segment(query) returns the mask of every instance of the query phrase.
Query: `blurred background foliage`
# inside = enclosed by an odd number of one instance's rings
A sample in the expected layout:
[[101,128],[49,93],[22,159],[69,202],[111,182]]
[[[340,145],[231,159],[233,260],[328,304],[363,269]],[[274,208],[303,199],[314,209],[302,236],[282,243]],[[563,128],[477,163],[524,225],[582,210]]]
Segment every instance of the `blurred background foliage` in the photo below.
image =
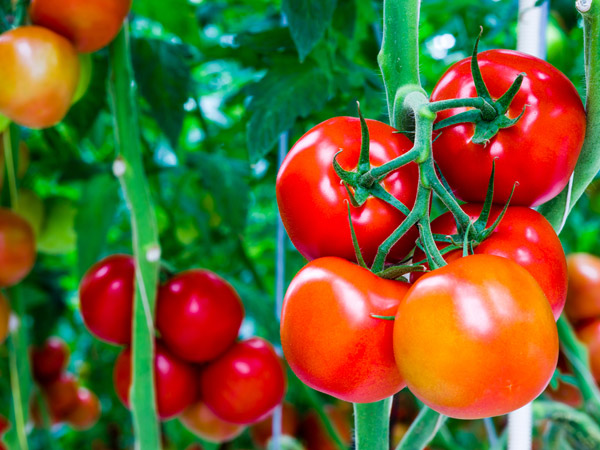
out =
[[[279,337],[274,313],[276,209],[274,185],[278,165],[276,148],[280,133],[288,131],[290,145],[313,125],[333,116],[355,115],[358,100],[366,117],[387,121],[385,98],[376,60],[381,38],[382,1],[347,0],[170,0],[135,0],[130,20],[134,68],[138,85],[144,158],[158,218],[163,257],[176,271],[200,266],[218,272],[238,289],[248,313],[241,334],[263,336],[277,344]],[[30,342],[39,344],[50,335],[61,335],[73,351],[69,369],[101,398],[103,414],[99,423],[87,432],[76,432],[65,426],[32,431],[32,449],[71,448],[117,449],[132,447],[133,437],[129,414],[116,398],[112,383],[112,367],[119,349],[94,340],[83,325],[78,309],[77,288],[82,274],[96,261],[107,254],[132,252],[128,212],[111,167],[114,156],[114,134],[107,93],[108,51],[93,53],[93,76],[89,90],[58,127],[41,131],[20,130],[29,151],[21,152],[22,179],[22,206],[37,225],[40,251],[35,268],[18,294],[26,306]],[[429,93],[448,65],[469,55],[481,25],[485,29],[480,49],[516,47],[517,0],[423,0],[421,18],[421,73],[423,86]],[[581,23],[571,0],[551,0],[548,59],[567,74],[583,95],[583,49]],[[600,252],[600,184],[594,184],[570,217],[562,236],[566,251]],[[483,423],[449,422],[451,441],[438,442],[439,448],[487,448]],[[175,420],[164,424],[165,440],[171,448],[182,449],[197,440]],[[0,413],[9,416],[10,394],[7,348],[0,347]],[[292,375],[288,397],[303,412],[313,403]],[[288,242],[286,272],[287,282],[305,262]],[[247,432],[226,448],[251,448]],[[8,189],[1,190],[2,205],[8,205]]]

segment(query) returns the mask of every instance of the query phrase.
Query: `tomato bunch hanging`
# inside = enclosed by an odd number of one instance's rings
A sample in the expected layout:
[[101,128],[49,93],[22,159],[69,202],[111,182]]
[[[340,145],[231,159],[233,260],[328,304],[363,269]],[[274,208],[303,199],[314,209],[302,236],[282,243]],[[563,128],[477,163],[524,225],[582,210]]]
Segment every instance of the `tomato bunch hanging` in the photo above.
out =
[[[543,216],[529,207],[548,201],[566,186],[582,147],[586,122],[585,109],[574,87],[562,73],[542,60],[513,51],[493,50],[477,54],[477,43],[472,57],[452,65],[436,85],[430,100],[417,91],[404,98],[403,109],[412,110],[413,132],[400,133],[374,120],[333,118],[308,131],[290,150],[277,176],[277,198],[282,220],[294,245],[310,261],[293,279],[284,298],[281,327],[282,348],[291,368],[305,384],[343,400],[361,403],[379,401],[407,386],[415,396],[436,411],[455,418],[475,419],[508,413],[535,399],[544,389],[554,373],[558,356],[557,320],[563,310],[567,293],[567,262],[557,234]],[[436,194],[449,211],[433,221],[429,217],[431,195]],[[458,199],[474,202],[461,206]]]

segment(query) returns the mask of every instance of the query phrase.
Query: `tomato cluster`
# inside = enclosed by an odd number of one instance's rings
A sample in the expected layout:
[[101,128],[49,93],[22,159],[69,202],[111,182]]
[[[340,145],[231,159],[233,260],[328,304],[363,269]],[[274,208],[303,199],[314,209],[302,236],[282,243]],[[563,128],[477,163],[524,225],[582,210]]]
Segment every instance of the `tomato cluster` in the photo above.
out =
[[[231,439],[241,432],[245,426],[263,419],[282,401],[287,386],[283,364],[270,343],[258,337],[236,341],[244,315],[243,304],[237,293],[229,283],[209,270],[189,270],[173,276],[159,287],[156,308],[156,328],[160,334],[154,355],[154,372],[157,409],[161,421],[180,416],[182,423],[199,436],[219,442]],[[128,406],[132,375],[131,371],[132,361],[131,341],[135,280],[135,261],[129,255],[111,255],[92,266],[81,280],[79,293],[81,314],[90,332],[103,341],[113,344],[126,346],[117,359],[114,370],[114,381],[116,392],[123,403]]]
[[[582,147],[586,123],[585,110],[575,88],[565,76],[546,62],[517,52],[494,50],[479,54],[479,66],[467,59],[452,65],[435,87],[429,104],[438,112],[431,139],[433,160],[408,139],[385,124],[373,121],[341,117],[325,121],[303,135],[286,156],[277,176],[277,200],[282,220],[295,247],[310,261],[293,279],[284,298],[281,327],[282,348],[291,368],[308,386],[347,401],[365,403],[384,399],[407,386],[423,403],[450,417],[470,419],[506,414],[535,399],[544,389],[553,375],[558,356],[558,336],[555,322],[563,310],[567,294],[567,264],[560,240],[546,218],[530,207],[552,199],[567,185]],[[407,214],[428,209],[419,192],[433,189],[450,210],[433,221],[424,213],[404,228],[400,227]],[[442,175],[452,191],[443,196],[431,180]],[[478,97],[480,112],[469,106],[457,108],[458,100]],[[407,230],[387,253],[389,237],[395,229]],[[386,271],[378,265],[383,251]],[[471,202],[460,206],[453,196]],[[410,283],[400,275],[411,270]],[[412,267],[394,267],[412,260]],[[412,226],[415,222],[420,225],[420,237]],[[417,273],[420,265],[427,273]]]

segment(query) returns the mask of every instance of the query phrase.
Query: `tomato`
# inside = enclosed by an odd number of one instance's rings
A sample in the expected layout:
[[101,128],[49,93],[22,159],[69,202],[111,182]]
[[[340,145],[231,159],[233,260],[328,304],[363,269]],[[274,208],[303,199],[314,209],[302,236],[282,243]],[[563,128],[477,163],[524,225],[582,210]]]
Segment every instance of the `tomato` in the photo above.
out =
[[48,406],[50,416],[60,421],[66,418],[74,409],[78,403],[78,385],[77,381],[73,375],[69,373],[61,373],[58,379],[43,387],[43,394]]
[[80,431],[89,429],[95,425],[100,417],[101,411],[100,403],[96,395],[92,392],[85,388],[80,387],[77,392],[78,401],[75,407],[65,418],[68,424],[73,428]]
[[[270,416],[253,425],[250,429],[250,435],[256,446],[261,449],[267,449],[268,443],[272,436],[273,426],[273,415]],[[299,427],[299,416],[294,406],[290,403],[284,402],[282,406],[281,425],[281,435],[295,436]]]
[[[301,434],[308,450],[338,450],[338,446],[328,432],[316,411],[313,410],[308,413],[301,425]],[[340,409],[332,405],[325,405],[323,409],[340,438],[346,446],[350,446],[352,439],[352,435],[351,416]]]
[[135,277],[135,265],[134,260],[131,256],[118,254],[109,256],[92,266],[85,274],[80,284],[79,291],[80,307],[83,320],[90,332],[100,339],[109,343],[120,345],[128,344],[131,339],[132,317]]
[[432,409],[450,417],[464,419],[475,419],[508,413],[530,402],[542,392],[552,377],[558,359],[558,337],[553,315],[543,292],[535,280],[526,270],[506,258],[484,254],[467,256],[429,273],[415,282],[398,308],[394,326],[394,350],[399,369],[412,393]]
[[397,369],[393,352],[393,321],[371,318],[371,314],[393,316],[401,300],[408,290],[408,284],[379,278],[368,270],[341,258],[325,257],[310,262],[293,279],[286,293],[282,310],[281,333],[282,346],[287,361],[294,372],[303,382],[312,388],[346,401],[364,403],[377,401],[389,397],[403,388],[405,384]]
[[69,39],[75,46],[78,52],[83,53],[94,52],[108,45],[117,35],[131,7],[132,0],[32,0],[29,11],[30,16],[33,23],[50,29]]
[[[277,176],[276,189],[277,200],[282,221],[293,244],[304,257],[310,260],[325,256],[336,256],[355,261],[355,255],[352,243],[346,201],[349,197],[333,167],[333,156],[341,150],[337,160],[345,170],[354,170],[358,163],[361,144],[360,122],[358,118],[336,117],[317,125],[298,140],[284,160]],[[362,207],[352,208],[352,219],[363,256],[368,263],[372,262],[378,247],[397,227],[406,216],[393,207],[371,196]],[[370,136],[370,160],[373,166],[379,166],[403,154],[412,147],[411,141],[388,125],[372,120],[367,120]],[[414,204],[418,182],[418,169],[414,163],[410,163],[384,178],[383,187],[410,209]],[[413,227],[392,250],[389,257],[400,260],[413,248],[418,233]]]
[[[178,415],[197,400],[197,372],[195,367],[178,358],[166,349],[161,343],[157,342],[154,363],[155,389],[158,414],[161,420],[166,420]],[[131,383],[131,348],[126,348],[120,353],[115,364],[113,375],[115,389],[119,398],[125,406],[129,407],[129,391]]]
[[8,287],[18,283],[32,270],[36,257],[36,251],[34,233],[30,225],[22,217],[7,209],[0,208],[0,287]]
[[9,421],[5,416],[1,415],[0,416],[0,436],[1,436],[7,432],[11,427],[11,423]]
[[568,287],[567,300],[565,306],[565,312],[571,321],[579,321],[584,319],[593,318],[600,316],[600,258],[591,254],[581,253],[577,253],[567,256],[568,274]]
[[8,301],[5,296],[0,293],[0,344],[5,341],[10,331],[10,318],[11,310],[10,305]]
[[[556,321],[564,308],[567,292],[567,266],[564,252],[560,241],[554,230],[547,220],[539,212],[523,207],[509,207],[501,222],[489,237],[475,248],[475,254],[488,254],[500,256],[510,259],[526,269],[536,280],[544,292],[552,309]],[[451,213],[447,212],[433,221],[431,225],[433,233],[453,235],[457,232],[456,223]],[[482,208],[482,204],[466,204],[461,207],[472,220],[476,220],[479,216]],[[486,227],[492,225],[503,209],[495,206],[491,211]],[[462,257],[462,250],[456,250],[444,256],[447,262]],[[420,261],[426,259],[423,251],[417,250],[412,261]],[[415,281],[421,274],[413,273],[410,281]],[[440,249],[447,245],[441,244]]]
[[[552,199],[565,187],[577,161],[583,143],[586,126],[586,114],[580,98],[574,86],[560,71],[541,59],[515,51],[505,50],[491,50],[480,53],[478,57],[483,78],[493,99],[497,99],[507,91],[520,72],[527,74],[518,93],[509,107],[508,116],[515,119],[526,106],[524,116],[513,126],[501,130],[485,145],[472,143],[474,128],[472,123],[454,125],[443,129],[433,144],[434,157],[449,184],[460,199],[471,202],[484,202],[493,163],[496,159],[494,202],[506,204],[515,182],[519,183],[510,204],[525,206],[538,205]],[[453,64],[435,86],[431,97],[432,101],[460,98],[476,97],[476,92],[470,68],[470,57]],[[438,113],[438,121],[467,109],[458,108]]]
[[208,407],[220,418],[229,422],[239,424],[249,424],[260,420],[267,416],[282,401],[286,387],[286,378],[282,363],[271,344],[260,338],[252,338],[236,343],[216,359],[202,369],[200,380],[201,397]]
[[25,26],[7,31],[0,36],[0,97],[0,113],[21,125],[31,128],[44,128],[52,126],[61,121],[68,111],[77,86],[79,75],[79,61],[75,49],[65,38],[45,28],[34,26]]
[[177,275],[160,288],[157,300],[156,313],[157,327],[165,344],[175,354],[181,358],[194,362],[205,362],[216,358],[235,342],[244,314],[244,308],[239,296],[229,283],[214,273],[207,270],[190,270]]
[[190,431],[202,439],[210,442],[221,443],[233,440],[243,432],[245,428],[243,425],[233,424],[225,421],[216,416],[202,401],[195,403],[187,408],[180,417],[181,423]]
[[587,348],[589,355],[589,359],[591,372],[597,382],[600,382],[600,319],[595,319],[582,325],[576,329],[577,335],[579,339]]
[[49,337],[41,347],[34,347],[31,351],[31,361],[33,377],[39,384],[47,384],[58,379],[67,366],[69,361],[69,349],[66,343],[60,337]]
[[[32,422],[35,427],[40,428],[44,428],[45,424],[41,410],[41,404],[40,402],[44,401],[45,402],[39,392],[35,392],[30,398],[29,405],[29,415]],[[47,402],[43,404],[48,414],[49,425],[52,426],[59,424],[62,421],[48,410],[48,404]]]

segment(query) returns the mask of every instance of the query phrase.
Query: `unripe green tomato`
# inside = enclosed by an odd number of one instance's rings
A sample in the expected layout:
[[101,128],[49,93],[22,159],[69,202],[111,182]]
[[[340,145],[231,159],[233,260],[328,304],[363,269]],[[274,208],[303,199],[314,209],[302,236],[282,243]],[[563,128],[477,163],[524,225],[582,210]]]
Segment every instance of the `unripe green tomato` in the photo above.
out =
[[75,249],[77,236],[74,227],[74,223],[77,210],[70,200],[64,198],[60,198],[53,201],[49,208],[45,223],[40,235],[38,242],[38,249],[40,252],[58,255],[67,253]]
[[569,50],[569,39],[566,33],[560,26],[557,19],[550,15],[546,31],[547,49],[547,61],[554,66],[564,72],[572,67],[574,55]]
[[45,211],[44,204],[40,197],[33,191],[26,189],[20,189],[18,196],[19,201],[14,211],[28,221],[32,228],[37,239],[40,234],[44,220],[44,213]]
[[72,103],[73,104],[77,102],[84,96],[88,89],[91,81],[93,65],[92,61],[91,54],[87,53],[81,53],[78,55],[80,63],[80,74],[78,84],[73,98]]

